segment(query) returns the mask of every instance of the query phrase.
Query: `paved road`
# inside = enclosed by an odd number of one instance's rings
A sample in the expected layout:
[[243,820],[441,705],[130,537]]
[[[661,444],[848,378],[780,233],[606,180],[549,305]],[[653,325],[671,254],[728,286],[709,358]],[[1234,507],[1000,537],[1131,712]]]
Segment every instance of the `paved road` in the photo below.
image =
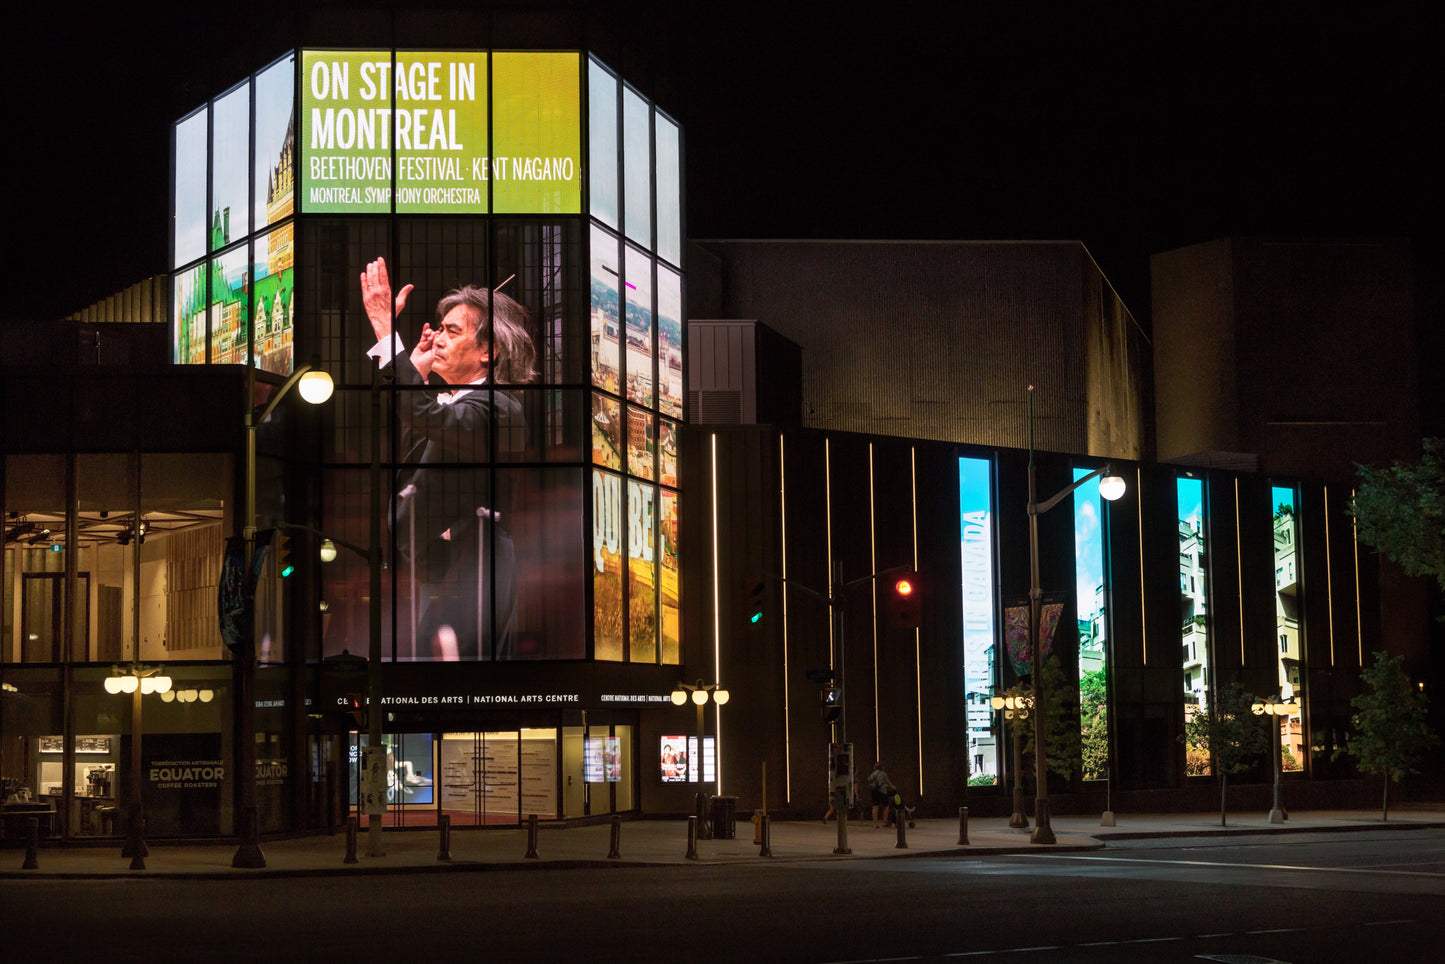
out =
[[1293,962],[1438,960],[1445,925],[1445,830],[1116,842],[1106,851],[839,862],[831,861],[552,870],[544,874],[490,869],[467,873],[241,879],[0,880],[0,930],[7,944],[51,960],[342,960],[353,961],[479,957],[491,961],[816,961],[979,959],[1009,961],[1196,961],[1203,955]]

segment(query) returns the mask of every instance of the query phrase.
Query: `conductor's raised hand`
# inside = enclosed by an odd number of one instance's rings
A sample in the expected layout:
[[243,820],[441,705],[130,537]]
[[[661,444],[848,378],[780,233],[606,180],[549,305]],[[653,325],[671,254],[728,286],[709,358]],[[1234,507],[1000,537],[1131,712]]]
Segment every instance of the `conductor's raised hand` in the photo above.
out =
[[361,292],[365,310],[378,342],[391,336],[393,317],[401,313],[413,288],[410,284],[404,286],[395,296],[394,311],[391,286],[384,259],[380,256],[367,265],[360,275]]

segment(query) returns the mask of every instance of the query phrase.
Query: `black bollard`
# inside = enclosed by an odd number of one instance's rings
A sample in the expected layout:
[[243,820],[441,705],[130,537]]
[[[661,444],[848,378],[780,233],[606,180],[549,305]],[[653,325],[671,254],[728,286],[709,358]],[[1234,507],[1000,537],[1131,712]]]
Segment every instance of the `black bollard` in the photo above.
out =
[[608,859],[620,859],[620,844],[621,818],[619,814],[614,814],[611,819],[610,846],[608,855]]
[[450,862],[452,858],[449,845],[450,841],[450,815],[443,813],[438,816],[439,842],[437,861]]
[[968,834],[968,807],[959,807],[959,834],[958,845],[969,845]]
[[138,816],[133,819],[134,831],[131,846],[132,859],[129,866],[129,870],[146,870],[145,858],[148,854],[148,849],[145,843],[145,822],[143,816]]
[[697,850],[697,837],[698,817],[694,815],[688,817],[687,838],[687,851],[685,855],[686,859],[694,860],[698,859]]
[[359,817],[353,814],[348,816],[346,824],[346,852],[344,863],[349,864],[358,863],[357,850],[357,844],[359,824]]
[[27,841],[25,858],[21,868],[25,870],[39,869],[38,860],[39,819],[33,817],[26,820],[26,837]]
[[765,857],[772,857],[770,845],[770,818],[766,813],[762,813],[760,820],[760,834],[761,846],[759,855]]
[[535,814],[528,814],[528,823],[527,834],[528,838],[527,849],[524,857],[530,859],[534,859],[538,858],[537,846],[538,816]]
[[895,845],[895,849],[908,849],[908,845],[906,839],[906,821],[903,815],[901,807],[895,808],[895,815],[894,820],[896,828],[896,835],[897,841]]

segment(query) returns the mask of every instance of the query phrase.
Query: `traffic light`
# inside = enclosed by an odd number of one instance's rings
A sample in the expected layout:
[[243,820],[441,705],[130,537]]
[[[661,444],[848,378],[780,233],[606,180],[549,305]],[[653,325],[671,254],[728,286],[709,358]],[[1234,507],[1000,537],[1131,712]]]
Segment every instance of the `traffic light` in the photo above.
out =
[[757,625],[762,621],[764,610],[764,602],[766,587],[766,580],[760,573],[751,573],[744,579],[743,594],[745,601],[745,616],[749,625]]
[[888,589],[888,603],[889,623],[894,628],[915,629],[921,626],[921,591],[917,573],[912,571],[906,571],[893,574]]
[[343,698],[343,709],[351,719],[355,730],[360,731],[366,728],[365,721],[365,701],[361,693],[348,693]]
[[829,686],[822,689],[821,694],[821,711],[822,719],[828,723],[837,722],[841,715],[843,707],[843,688],[836,686]]
[[277,533],[277,558],[280,577],[285,578],[289,576],[294,572],[296,567],[292,558],[292,550],[291,537],[284,533]]

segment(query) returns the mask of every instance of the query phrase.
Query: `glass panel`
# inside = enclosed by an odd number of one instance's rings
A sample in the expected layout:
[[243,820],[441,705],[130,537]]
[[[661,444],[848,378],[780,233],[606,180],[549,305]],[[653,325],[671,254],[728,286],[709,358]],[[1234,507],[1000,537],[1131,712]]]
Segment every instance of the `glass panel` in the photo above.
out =
[[[139,547],[131,537],[135,526],[136,476],[136,457],[128,455],[83,455],[78,456],[79,500],[77,510],[79,569],[90,574],[94,590],[87,606],[88,637],[77,637],[76,658],[92,662],[118,662],[133,654],[135,559]],[[214,598],[209,611],[215,617]]]
[[438,786],[441,811],[451,815],[455,825],[516,824],[519,820],[519,759],[518,732],[444,733],[440,744]]
[[677,126],[659,114],[654,114],[654,123],[656,142],[656,169],[657,253],[659,257],[675,265],[681,265],[681,199],[679,134]]
[[665,419],[659,419],[657,453],[658,451],[658,480],[665,486],[678,487],[678,467],[680,435],[678,424]]
[[254,250],[255,258],[251,273],[255,293],[256,337],[255,350],[258,368],[288,377],[294,370],[293,356],[295,296],[294,291],[294,223],[288,223],[257,239]]
[[6,806],[3,817],[4,836],[8,839],[24,839],[26,819],[37,818],[41,838],[57,837],[61,834],[65,800],[61,788],[64,762],[63,745],[58,747],[51,737],[64,732],[63,715],[64,697],[60,669],[56,667],[29,667],[7,666],[4,672],[4,741],[0,748],[0,799],[17,801]]
[[620,470],[622,466],[622,432],[621,403],[610,397],[594,392],[592,396],[592,460],[594,464]]
[[634,780],[633,727],[625,725],[615,725],[613,729],[613,734],[609,748],[614,747],[617,755],[616,778],[611,780],[615,789],[616,811],[634,810],[637,805],[634,800],[632,791]]
[[176,124],[174,131],[174,194],[173,267],[201,258],[207,252],[206,219],[207,172],[207,150],[209,107],[204,107]]
[[531,335],[536,347],[537,380],[549,385],[574,384],[587,381],[585,368],[589,363],[586,347],[587,332],[579,317],[582,309],[582,226],[575,220],[558,223],[542,223],[511,220],[495,224],[493,251],[495,287],[524,305],[531,314]]
[[616,475],[595,470],[592,474],[593,484],[593,582],[594,612],[593,616],[594,658],[600,660],[623,660],[623,601],[621,551],[622,547],[622,479]]
[[557,732],[554,728],[525,729],[521,730],[519,770],[521,808],[518,819],[535,813],[540,819],[555,819],[561,816],[558,808],[557,779],[558,756]]
[[214,101],[212,140],[212,195],[210,237],[210,251],[219,250],[249,234],[250,86],[248,82]]
[[393,92],[391,81],[391,50],[363,50],[355,51],[303,51],[301,74],[302,106],[301,210],[310,213],[347,212],[385,212],[391,209],[392,164],[391,157]]
[[[1201,480],[1183,477],[1177,481],[1179,527],[1180,592],[1182,624],[1182,664],[1185,720],[1191,719],[1197,710],[1206,709],[1211,690],[1209,641],[1207,631],[1207,554],[1204,534],[1203,484]],[[1212,773],[1209,747],[1189,745],[1186,749],[1186,773],[1190,775],[1207,775]]]
[[247,245],[243,244],[211,260],[210,310],[211,362],[215,364],[246,364],[248,360],[249,320],[249,269]]
[[[142,697],[142,769],[147,836],[215,836],[231,832],[233,792],[230,731],[231,711],[231,674],[226,668],[210,666],[177,666],[165,668],[173,683],[170,692]],[[287,765],[283,755],[278,758],[279,742],[264,738],[258,745],[258,804],[262,805],[263,829],[284,830],[284,795]],[[263,709],[257,713],[258,723],[269,713]],[[258,684],[258,702],[267,702]],[[108,697],[112,700],[129,701],[130,697]],[[123,762],[121,783],[127,783]],[[275,724],[262,724],[266,730]]]
[[660,534],[662,547],[661,566],[660,609],[661,661],[666,664],[677,664],[681,662],[680,589],[680,565],[678,499],[676,492],[665,489],[660,491],[661,506]]
[[590,287],[592,384],[614,394],[619,394],[621,390],[619,347],[620,308],[619,299],[620,271],[621,265],[617,238],[593,225],[590,238],[591,248]]
[[498,604],[497,659],[585,659],[585,571],[577,563],[585,557],[582,474],[577,467],[565,468],[498,470],[498,489],[509,489],[513,509],[510,517],[503,515],[493,527],[495,564],[491,587],[498,599],[511,598],[509,605]]
[[652,198],[651,167],[652,162],[650,108],[647,102],[629,88],[623,87],[623,152],[625,224],[627,238],[648,249],[652,248],[651,205]]
[[646,255],[629,246],[626,250],[625,281],[626,287],[626,378],[628,399],[649,407],[654,406],[653,389],[653,368],[655,357],[652,320],[652,284],[651,261]]
[[[352,217],[341,219],[299,221],[298,238],[306,270],[297,277],[298,315],[306,319],[306,346],[319,354],[322,367],[336,379],[338,391],[348,385],[368,385],[374,361],[365,354],[377,341],[362,306],[358,275],[376,256],[389,256],[392,246],[391,224],[388,219]],[[322,407],[322,419],[337,436],[326,442],[331,458],[347,458],[358,452],[361,459],[370,458],[365,445],[364,413],[366,409],[364,395],[360,405],[347,410],[336,397]],[[411,325],[430,320],[431,305],[410,298],[405,315],[407,335],[414,338]]]
[[657,291],[658,355],[659,359],[659,409],[663,414],[676,418],[683,417],[683,393],[682,300],[680,275],[658,264]]
[[[3,660],[9,662],[58,662],[64,658],[64,590],[66,509],[64,495],[66,484],[66,458],[61,455],[13,455],[6,457],[6,512],[4,521],[5,629]],[[85,607],[77,600],[76,613],[84,618]],[[76,584],[77,596],[89,589],[82,584]]]
[[995,664],[997,660],[995,598],[993,563],[993,503],[991,489],[991,463],[989,459],[961,457],[959,461],[960,535],[962,570],[961,593],[963,612],[964,681],[971,779],[978,783],[996,783],[1000,774],[993,711],[989,702],[995,691],[997,678]]
[[589,59],[589,116],[588,121],[589,143],[589,208],[591,215],[614,229],[618,227],[618,80],[598,63]]
[[172,321],[173,343],[173,361],[178,364],[204,364],[207,360],[207,292],[205,283],[206,267],[204,263],[177,273],[173,278],[173,312]]
[[[178,659],[219,661],[228,655],[220,638],[216,605],[225,532],[231,521],[225,510],[232,484],[230,456],[221,454],[146,454],[141,461],[141,517],[139,527],[139,654],[129,651],[127,655],[148,662]],[[273,563],[258,587],[256,609],[258,656],[264,661],[284,659],[281,598]],[[129,532],[118,532],[115,537],[120,546],[133,545],[137,536],[134,525]],[[133,631],[127,625],[122,632],[130,639]]]
[[627,409],[627,427],[628,469],[631,474],[649,480],[654,480],[655,455],[654,417],[649,413],[630,405]]
[[292,215],[295,205],[295,163],[294,104],[295,54],[289,54],[281,60],[257,74],[255,81],[256,112],[255,151],[253,170],[254,225],[258,229]]
[[[1107,643],[1103,559],[1102,502],[1099,493],[1099,479],[1095,478],[1076,489],[1073,496],[1076,561],[1076,595],[1079,647],[1078,652],[1079,690],[1083,780],[1106,779],[1108,772],[1109,755],[1108,720]],[[1074,481],[1090,474],[1093,470],[1075,467]]]
[[569,52],[496,52],[493,56],[493,152],[494,156],[493,209],[499,213],[576,214],[581,210],[580,54]]
[[[1301,597],[1297,550],[1299,531],[1296,488],[1276,485],[1271,487],[1274,559],[1274,578],[1276,609],[1276,635],[1278,643],[1279,697],[1303,706],[1305,701],[1301,623]],[[1301,713],[1279,718],[1282,771],[1301,771],[1305,757],[1302,709]]]
[[628,587],[629,607],[629,661],[655,663],[658,657],[656,531],[655,504],[655,488],[629,479],[627,483],[628,493],[628,528],[629,580]]
[[[396,210],[400,213],[484,213],[488,210],[487,103],[487,53],[483,51],[435,52],[397,52],[392,119],[396,145]],[[371,97],[364,64],[359,91],[364,100],[382,101],[389,63],[377,63],[376,96]],[[337,147],[346,147],[343,110],[337,112]],[[359,136],[362,113],[357,111]],[[387,133],[382,131],[384,153]]]

